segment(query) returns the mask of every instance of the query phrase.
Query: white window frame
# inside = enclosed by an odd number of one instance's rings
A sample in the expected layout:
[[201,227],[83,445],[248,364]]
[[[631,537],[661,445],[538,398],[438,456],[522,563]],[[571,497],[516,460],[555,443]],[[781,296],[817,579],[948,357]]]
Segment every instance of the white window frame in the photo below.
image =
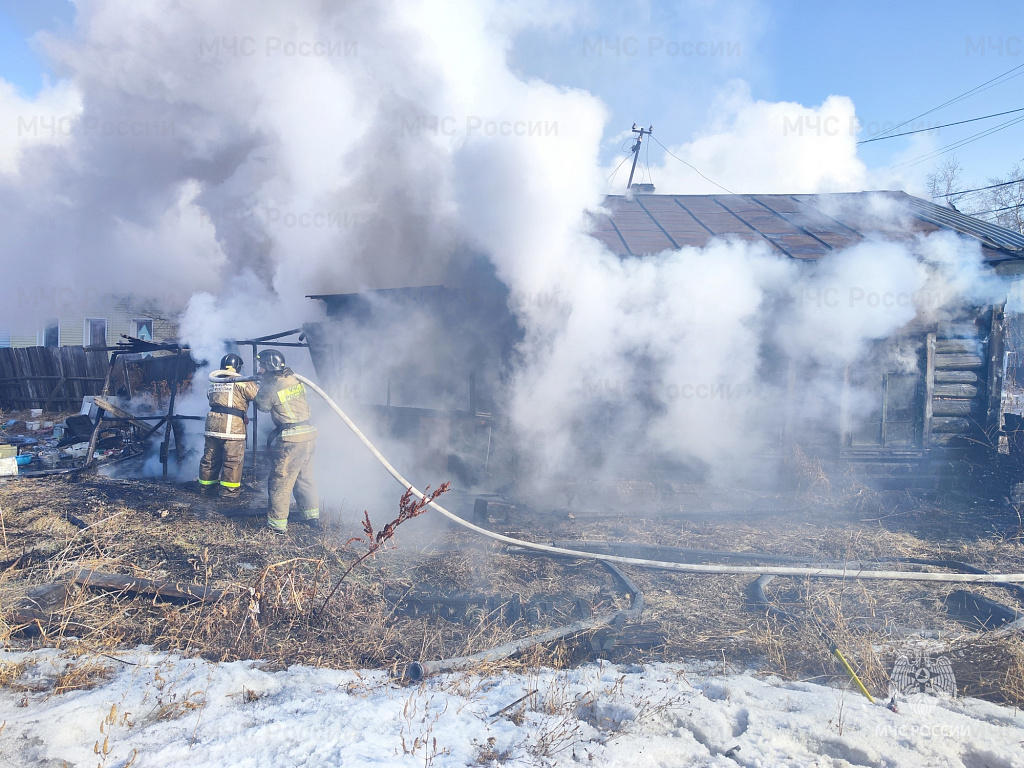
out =
[[83,322],[83,347],[88,347],[93,346],[91,335],[91,324],[95,322],[103,322],[103,342],[101,346],[107,346],[108,322],[106,318],[94,317],[86,317]]
[[[57,347],[60,347],[60,320],[58,316],[57,318],[49,318],[45,321],[43,327],[37,332],[37,346],[46,347],[46,336],[48,328],[55,326],[57,330]],[[54,321],[53,326],[51,326],[50,320]]]

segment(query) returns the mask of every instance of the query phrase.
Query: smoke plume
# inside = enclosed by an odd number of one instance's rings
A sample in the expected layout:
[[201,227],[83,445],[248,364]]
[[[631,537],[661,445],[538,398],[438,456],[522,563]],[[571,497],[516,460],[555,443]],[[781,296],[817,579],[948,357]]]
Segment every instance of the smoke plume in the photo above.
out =
[[[509,348],[493,366],[493,390],[525,484],[626,475],[654,462],[722,483],[752,471],[777,442],[788,369],[799,367],[810,391],[798,420],[834,415],[841,370],[915,318],[954,318],[963,306],[999,291],[985,275],[977,248],[952,236],[936,235],[909,242],[868,241],[807,268],[772,254],[765,246],[726,241],[623,261],[587,234],[606,192],[608,171],[599,160],[607,110],[589,93],[517,76],[505,59],[522,26],[562,23],[564,10],[534,6],[528,19],[497,2],[200,2],[149,4],[118,0],[82,0],[72,35],[43,41],[63,80],[31,105],[0,89],[0,115],[47,118],[60,135],[21,137],[0,150],[0,217],[9,272],[1,297],[9,325],[66,310],[96,293],[134,296],[181,312],[181,337],[213,365],[235,340],[286,330],[324,318],[314,295],[433,285],[470,286],[481,265],[501,285],[496,308],[513,326],[494,346]],[[675,151],[736,192],[811,192],[862,189],[867,174],[856,154],[853,104],[836,95],[818,107],[754,101],[743,83],[724,90],[706,131]],[[364,404],[380,404],[389,390],[400,405],[457,407],[469,394],[454,389],[428,404],[416,384],[441,379],[468,344],[413,303],[382,312],[374,324],[338,330],[348,354],[341,390]],[[386,482],[352,443],[328,430],[320,457],[325,495],[358,507]],[[415,437],[387,446],[436,486],[436,447]],[[720,192],[665,165],[663,191]],[[842,125],[842,136],[808,136],[814,119]],[[297,370],[311,375],[308,356],[288,353]],[[872,306],[870,296],[904,298],[890,306]]]

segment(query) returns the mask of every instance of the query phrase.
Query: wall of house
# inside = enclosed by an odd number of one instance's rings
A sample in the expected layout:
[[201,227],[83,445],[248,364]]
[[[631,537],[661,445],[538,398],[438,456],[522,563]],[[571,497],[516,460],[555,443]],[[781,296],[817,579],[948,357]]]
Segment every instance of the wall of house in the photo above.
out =
[[[44,302],[27,313],[34,319],[11,323],[9,327],[0,326],[0,347],[20,348],[44,345],[44,335],[47,318],[56,318],[59,324],[59,346],[82,346],[85,342],[87,318],[106,320],[106,345],[114,345],[120,341],[122,335],[135,335],[137,331],[135,319],[147,318],[153,320],[153,341],[174,340],[178,331],[177,322],[167,318],[167,312],[142,305],[128,297],[105,296],[88,302],[86,306],[74,306],[67,308]],[[52,307],[55,311],[47,316],[44,312]]]

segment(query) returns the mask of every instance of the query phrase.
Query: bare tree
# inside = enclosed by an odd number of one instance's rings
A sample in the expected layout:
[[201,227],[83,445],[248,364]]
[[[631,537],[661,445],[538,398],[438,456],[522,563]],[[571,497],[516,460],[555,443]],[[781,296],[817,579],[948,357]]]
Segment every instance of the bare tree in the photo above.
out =
[[989,185],[999,184],[1000,186],[984,191],[984,211],[991,212],[984,216],[1002,227],[1024,234],[1024,179],[1024,160],[1013,165],[1005,178],[989,178]]
[[964,194],[951,194],[967,185],[963,182],[963,170],[955,156],[951,155],[927,177],[928,190],[933,200],[940,204],[944,204],[955,210],[959,210],[955,203],[964,198]]
[[957,192],[964,189],[979,186],[964,181],[963,170],[955,156],[951,156],[927,176],[928,191],[936,203],[945,204],[958,211],[1024,234],[1024,160],[1013,165],[1006,177],[989,178],[985,185],[993,188],[967,192]]

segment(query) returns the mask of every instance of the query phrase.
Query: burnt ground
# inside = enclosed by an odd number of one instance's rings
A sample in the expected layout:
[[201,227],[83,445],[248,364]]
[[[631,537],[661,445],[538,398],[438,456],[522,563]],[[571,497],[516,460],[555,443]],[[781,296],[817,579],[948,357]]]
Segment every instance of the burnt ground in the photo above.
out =
[[[355,520],[326,509],[327,530],[319,534],[295,524],[285,540],[265,531],[259,516],[266,490],[247,487],[243,503],[229,508],[203,497],[196,486],[152,480],[121,480],[95,475],[11,480],[0,484],[0,638],[6,647],[57,646],[79,654],[109,654],[142,644],[218,660],[258,657],[272,667],[300,663],[346,668],[401,668],[410,661],[467,655],[576,618],[629,605],[621,584],[599,563],[514,553],[452,523],[424,525],[425,517],[400,525],[394,544],[340,577],[366,549]],[[1024,649],[1020,631],[987,631],[963,604],[963,589],[1022,614],[1024,601],[1001,587],[939,583],[776,578],[765,589],[766,597],[789,617],[775,620],[749,598],[752,576],[696,575],[623,567],[645,596],[642,618],[615,633],[585,634],[570,641],[542,646],[502,663],[506,667],[571,664],[599,657],[623,663],[701,659],[731,670],[751,667],[790,679],[829,681],[844,676],[830,652],[832,642],[842,649],[876,697],[885,695],[894,661],[899,655],[942,654],[951,659],[961,693],[1024,705]],[[696,487],[654,512],[638,513],[627,503],[606,504],[585,495],[569,509],[542,513],[521,508],[491,519],[488,527],[528,540],[608,541],[796,557],[808,563],[856,561],[885,570],[916,567],[875,560],[902,557],[964,561],[990,571],[1024,573],[1021,522],[1011,506],[873,491],[855,482],[784,495],[735,495],[725,502]],[[222,591],[201,601],[85,587],[69,582],[81,569]],[[26,597],[51,584],[64,585],[55,604],[29,606]],[[398,491],[394,509],[369,511],[377,531],[398,513]]]

